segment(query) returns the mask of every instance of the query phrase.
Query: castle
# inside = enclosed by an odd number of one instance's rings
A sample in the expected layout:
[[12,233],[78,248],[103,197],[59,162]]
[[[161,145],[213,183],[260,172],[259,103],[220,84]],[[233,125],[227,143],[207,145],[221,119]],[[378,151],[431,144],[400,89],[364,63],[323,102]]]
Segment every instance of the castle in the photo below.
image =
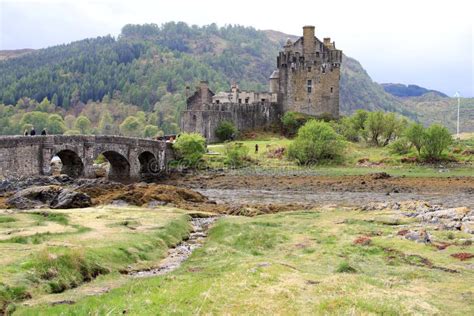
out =
[[181,113],[181,130],[185,132],[194,132],[202,134],[209,142],[218,141],[214,132],[220,122],[227,120],[233,122],[239,131],[267,126],[280,120],[281,116],[288,111],[297,112],[313,116],[329,115],[333,117],[339,117],[339,91],[340,69],[342,58],[342,51],[335,48],[335,43],[328,38],[324,38],[322,42],[315,36],[315,26],[303,26],[303,36],[293,42],[289,38],[277,57],[277,68],[271,75],[269,79],[269,92],[241,91],[237,84],[231,84],[231,91],[214,94],[209,88],[206,82],[202,82],[194,94],[187,99],[187,109]]

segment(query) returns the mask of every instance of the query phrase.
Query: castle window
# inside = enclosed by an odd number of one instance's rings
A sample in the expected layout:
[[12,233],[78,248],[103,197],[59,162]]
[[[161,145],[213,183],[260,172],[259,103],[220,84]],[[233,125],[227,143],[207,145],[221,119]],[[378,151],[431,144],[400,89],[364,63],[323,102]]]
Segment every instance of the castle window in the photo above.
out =
[[308,72],[311,72],[312,68],[310,67],[308,67]]
[[307,92],[310,93],[312,92],[312,80],[307,80]]
[[193,114],[192,119],[195,121],[197,119],[195,114],[194,116]]
[[263,99],[261,99],[261,102],[265,102],[266,101],[263,97]]
[[242,103],[242,99],[240,97],[238,100],[239,105],[240,104]]
[[220,100],[216,100],[216,104],[219,104],[220,102]]
[[320,57],[320,53],[318,52],[316,52],[316,57],[319,58]]
[[249,98],[245,98],[245,104],[248,104],[249,102]]
[[333,93],[333,87],[331,87],[330,90],[331,93]]
[[322,68],[322,73],[325,74],[326,72],[326,65],[323,65]]

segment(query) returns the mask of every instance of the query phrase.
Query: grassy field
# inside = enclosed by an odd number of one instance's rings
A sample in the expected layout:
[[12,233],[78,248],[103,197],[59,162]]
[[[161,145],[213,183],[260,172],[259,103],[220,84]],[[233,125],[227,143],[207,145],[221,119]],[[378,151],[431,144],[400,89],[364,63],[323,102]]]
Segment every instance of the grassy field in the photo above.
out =
[[156,210],[133,207],[119,207],[105,206],[94,208],[70,210],[13,211],[0,210],[0,253],[9,255],[0,255],[0,307],[6,308],[8,304],[31,298],[36,299],[47,294],[58,293],[77,287],[100,276],[113,275],[128,267],[142,268],[153,265],[166,254],[168,247],[176,244],[188,235],[190,227],[188,222],[189,216],[183,211],[170,208],[163,208]]
[[410,314],[472,315],[474,311],[474,273],[471,262],[454,259],[451,254],[461,252],[474,252],[474,247],[463,241],[472,237],[464,233],[429,230],[435,243],[445,242],[452,245],[441,251],[436,246],[407,240],[396,234],[400,230],[420,226],[415,222],[406,220],[386,211],[365,212],[343,209],[281,213],[250,218],[240,217],[228,217],[220,219],[211,230],[206,244],[195,252],[180,268],[165,276],[126,281],[122,286],[105,294],[92,296],[79,300],[75,305],[41,305],[19,308],[16,315],[117,315],[121,314],[144,315],[169,314],[189,315],[194,314],[260,314],[275,315],[314,314],[382,314],[387,315]]
[[[248,149],[248,155],[251,161],[248,165],[251,172],[290,172],[312,174],[328,176],[357,175],[362,175],[377,172],[386,172],[395,176],[426,177],[441,177],[464,176],[474,177],[473,156],[452,153],[454,148],[474,148],[473,138],[463,134],[464,141],[451,147],[451,154],[461,163],[457,164],[447,164],[443,163],[426,165],[400,162],[403,157],[416,157],[415,150],[403,156],[390,153],[389,148],[385,147],[373,147],[358,143],[347,143],[344,162],[335,164],[302,167],[287,159],[285,155],[278,155],[278,149],[287,148],[292,140],[274,135],[263,135],[254,140],[246,140],[231,142],[240,144]],[[212,168],[224,168],[225,144],[214,144],[208,146],[210,154],[206,155],[206,161]],[[258,153],[254,150],[258,144]],[[361,163],[360,160],[366,160],[366,163]]]

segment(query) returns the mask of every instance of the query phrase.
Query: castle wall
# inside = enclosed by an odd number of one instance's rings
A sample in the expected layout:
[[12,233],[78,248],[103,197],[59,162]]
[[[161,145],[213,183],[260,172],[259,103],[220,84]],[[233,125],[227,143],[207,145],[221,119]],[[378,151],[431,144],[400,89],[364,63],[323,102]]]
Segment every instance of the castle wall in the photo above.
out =
[[182,112],[181,121],[181,130],[185,132],[194,132],[199,133],[205,137],[210,143],[219,141],[214,132],[220,122],[227,120],[233,122],[239,131],[243,131],[268,126],[276,122],[280,119],[281,113],[279,106],[268,102],[250,104],[237,104],[233,103],[219,104],[202,104],[203,110],[195,111],[190,110]]

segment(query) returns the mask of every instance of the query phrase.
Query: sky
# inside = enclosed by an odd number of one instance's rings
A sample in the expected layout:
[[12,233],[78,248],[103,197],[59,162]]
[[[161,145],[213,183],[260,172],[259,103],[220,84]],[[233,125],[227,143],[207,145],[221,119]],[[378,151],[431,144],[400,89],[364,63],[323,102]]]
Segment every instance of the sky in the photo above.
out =
[[215,23],[221,26],[228,24],[240,24],[264,30],[271,29],[294,35],[302,35],[302,25],[315,25],[317,38],[330,37],[345,54],[359,60],[374,81],[411,84],[416,84],[427,88],[439,90],[451,96],[458,90],[463,97],[474,97],[474,5],[472,0],[393,0],[389,1],[363,0],[311,1],[255,0],[221,1],[215,0],[135,0],[131,1],[109,0],[0,0],[0,49],[42,48],[86,38],[107,35],[118,36],[123,25],[130,23],[136,24],[151,23],[160,24],[171,21],[183,21],[189,24],[204,25]]

